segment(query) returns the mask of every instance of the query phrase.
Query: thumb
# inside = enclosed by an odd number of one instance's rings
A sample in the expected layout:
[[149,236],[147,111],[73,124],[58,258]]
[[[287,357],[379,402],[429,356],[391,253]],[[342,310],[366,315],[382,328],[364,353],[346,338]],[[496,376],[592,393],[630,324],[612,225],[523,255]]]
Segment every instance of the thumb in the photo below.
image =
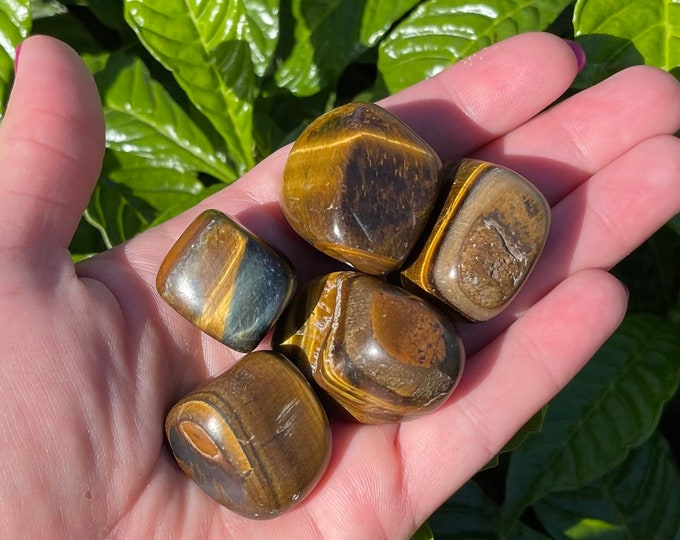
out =
[[45,36],[36,36],[26,40],[18,51],[15,80],[5,117],[0,128],[0,214],[4,217],[0,224],[0,251],[14,258],[19,253],[22,260],[30,259],[34,264],[33,254],[42,259],[56,248],[66,248],[72,238],[99,174],[104,150],[104,123],[102,109],[93,78],[77,54],[63,43]]

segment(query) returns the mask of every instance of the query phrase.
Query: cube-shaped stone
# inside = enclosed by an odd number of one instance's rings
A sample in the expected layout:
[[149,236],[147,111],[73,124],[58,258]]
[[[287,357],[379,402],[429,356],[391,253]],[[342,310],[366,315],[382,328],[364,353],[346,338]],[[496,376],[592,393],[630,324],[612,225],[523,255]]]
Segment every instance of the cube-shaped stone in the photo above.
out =
[[425,241],[400,273],[405,287],[416,292],[422,290],[450,306],[472,321],[485,321],[500,313],[516,295],[534,267],[545,245],[550,225],[550,208],[542,194],[526,179],[509,169],[478,160],[463,159],[457,166],[444,171],[445,184],[450,183],[450,189],[440,214]]
[[318,118],[305,129],[293,146],[285,167],[283,183],[282,210],[289,223],[296,232],[319,250],[361,271],[372,274],[384,274],[397,269],[408,255],[424,228],[438,193],[441,162],[432,148],[418,135],[397,118],[377,105],[365,103],[352,103],[333,110]]
[[158,272],[156,285],[159,292],[169,305],[206,333],[233,349],[244,353],[253,350],[274,324],[293,294],[296,284],[296,277],[289,263],[269,246],[222,213],[216,210],[209,210],[199,215],[181,236],[165,258]]

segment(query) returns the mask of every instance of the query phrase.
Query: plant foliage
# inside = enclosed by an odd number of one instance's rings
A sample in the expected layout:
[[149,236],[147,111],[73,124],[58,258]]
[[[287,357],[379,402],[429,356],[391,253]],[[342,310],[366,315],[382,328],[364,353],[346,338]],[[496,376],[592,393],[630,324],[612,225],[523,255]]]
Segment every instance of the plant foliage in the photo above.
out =
[[[100,179],[71,248],[75,260],[121,242],[191,206],[239,176],[272,151],[292,140],[307,122],[332,107],[352,99],[377,99],[444,70],[451,64],[495,42],[520,32],[545,30],[581,42],[589,61],[570,91],[586,88],[631,65],[647,63],[680,76],[680,4],[674,0],[363,0],[0,0],[0,119],[11,87],[16,46],[31,32],[49,34],[68,42],[81,54],[96,77],[105,113],[107,150]],[[680,445],[677,424],[680,419],[680,214],[613,270],[631,290],[630,312],[623,324],[568,387],[528,423],[496,459],[443,505],[413,538],[680,538],[680,481],[677,468]]]

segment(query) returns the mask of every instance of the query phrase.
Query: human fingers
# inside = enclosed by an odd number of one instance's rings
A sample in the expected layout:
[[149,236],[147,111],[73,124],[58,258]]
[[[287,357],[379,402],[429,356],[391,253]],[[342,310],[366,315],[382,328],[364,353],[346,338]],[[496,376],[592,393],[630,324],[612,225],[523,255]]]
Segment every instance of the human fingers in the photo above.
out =
[[[562,40],[551,35],[535,33],[516,36],[491,47],[465,61],[458,63],[437,76],[405,90],[381,103],[389,108],[428,140],[444,159],[463,155],[503,133],[527,121],[566,90],[577,71],[577,60],[569,46]],[[145,259],[152,257],[157,265],[176,238],[198,212],[209,207],[218,208],[235,217],[265,240],[277,246],[304,270],[313,268],[317,273],[324,267],[320,258],[291,232],[279,210],[280,187],[283,169],[289,148],[284,148],[272,155],[234,184],[226,188],[188,213],[165,224],[131,244],[130,249],[143,249]]]
[[534,303],[568,275],[590,268],[609,269],[626,256],[680,210],[680,140],[671,135],[660,135],[645,140],[603,168],[572,191],[552,208],[552,226],[546,247],[526,285],[507,309],[496,318],[476,325],[464,324],[460,326],[468,351],[474,352],[518,318]]
[[45,36],[28,38],[22,45],[14,84],[5,117],[0,128],[0,164],[3,174],[0,184],[3,217],[0,236],[0,246],[13,252],[19,250],[44,258],[56,248],[65,249],[71,240],[98,176],[104,149],[104,124],[102,110],[93,78],[76,53],[63,43]]
[[475,153],[476,157],[501,163],[524,175],[542,191],[551,204],[556,203],[590,176],[647,138],[662,134],[674,134],[680,127],[680,86],[674,78],[661,70],[644,66],[637,66],[618,73],[601,83],[577,94],[549,109],[540,115],[490,143]]
[[396,114],[429,142],[444,161],[465,156],[492,140],[511,131],[521,125],[551,104],[567,90],[578,71],[577,57],[565,41],[553,35],[544,33],[525,33],[507,39],[461,61],[431,79],[422,82],[384,100],[381,104]]
[[570,276],[537,302],[501,335],[468,360],[461,382],[450,400],[441,409],[416,422],[402,424],[394,448],[400,448],[404,472],[402,482],[404,492],[408,494],[417,523],[423,520],[456,489],[490,460],[525,422],[571,380],[621,322],[626,310],[627,294],[620,282],[602,270],[586,270]]

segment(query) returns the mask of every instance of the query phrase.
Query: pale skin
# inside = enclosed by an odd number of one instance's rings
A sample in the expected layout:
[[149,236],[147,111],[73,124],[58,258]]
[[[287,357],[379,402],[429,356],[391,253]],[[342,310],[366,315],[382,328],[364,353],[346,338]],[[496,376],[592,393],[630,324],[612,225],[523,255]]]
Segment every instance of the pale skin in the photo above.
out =
[[208,206],[227,212],[288,254],[305,280],[321,270],[323,258],[293,236],[278,213],[279,186],[288,148],[280,150],[234,184],[191,211],[87,262],[74,266],[67,248],[99,173],[104,147],[104,123],[95,85],[80,59],[64,45],[44,36],[24,42],[10,103],[0,129],[0,202],[3,218],[0,225],[1,434],[0,531],[1,538],[407,538],[439,505],[495,455],[522,424],[559,391],[589,359],[622,320],[628,297],[624,287],[606,271],[680,210],[680,141],[671,135],[680,128],[680,87],[670,76],[649,67],[633,67],[539,115],[567,89],[577,72],[577,59],[564,41],[546,34],[527,34],[502,42],[383,103],[428,140],[444,159],[473,155],[515,168],[538,186],[552,205],[553,226],[544,256],[516,301],[495,321],[461,328],[469,356],[462,381],[450,400],[433,414],[401,425],[367,426],[333,422],[334,449],[328,470],[310,496],[292,511],[272,521],[249,521],[217,505],[180,472],[164,444],[162,427],[166,411],[182,394],[233,364],[240,356],[202,334],[163,303],[155,291],[154,278],[162,258],[193,217]]

